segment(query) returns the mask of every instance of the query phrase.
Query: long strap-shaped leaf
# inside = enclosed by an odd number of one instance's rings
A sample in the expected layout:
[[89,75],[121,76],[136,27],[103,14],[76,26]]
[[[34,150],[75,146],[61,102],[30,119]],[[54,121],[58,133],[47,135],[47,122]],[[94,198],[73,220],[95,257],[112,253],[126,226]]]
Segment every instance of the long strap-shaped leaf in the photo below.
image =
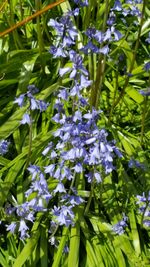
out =
[[32,15],[26,18],[20,22],[17,23],[10,28],[0,33],[0,37],[2,37],[7,34],[11,32],[21,26],[25,24],[31,20],[32,20],[38,16],[39,16],[44,13],[50,9],[51,9],[56,6],[57,6],[66,1],[67,0],[59,0],[58,2],[54,2],[54,3],[48,5],[44,8],[43,9],[36,12]]

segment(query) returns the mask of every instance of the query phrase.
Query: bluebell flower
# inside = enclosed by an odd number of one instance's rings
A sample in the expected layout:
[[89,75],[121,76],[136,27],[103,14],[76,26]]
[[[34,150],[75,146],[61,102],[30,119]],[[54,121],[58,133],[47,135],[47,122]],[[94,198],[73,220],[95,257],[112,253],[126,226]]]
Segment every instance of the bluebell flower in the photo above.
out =
[[36,102],[35,98],[31,98],[30,100],[31,106],[30,105],[31,110],[34,110],[39,108],[38,105],[37,100]]
[[83,167],[82,163],[78,162],[77,163],[72,169],[74,169],[76,173],[82,173],[83,171]]
[[72,206],[73,207],[81,204],[85,202],[80,196],[74,195],[70,195],[66,198],[68,198],[68,205],[70,203]]
[[6,141],[7,140],[4,140],[0,141],[0,155],[3,155],[7,153],[8,151],[8,149],[10,142]]
[[61,170],[59,166],[58,166],[53,176],[55,176],[53,177],[57,179],[60,180],[61,176]]
[[93,37],[97,42],[101,44],[104,40],[104,33],[100,32],[102,31],[96,30],[95,35],[94,33]]
[[70,71],[72,69],[70,67],[66,67],[64,68],[60,68],[59,70],[59,74],[61,77]]
[[14,104],[15,103],[17,103],[21,108],[25,103],[25,94],[21,94],[19,97],[15,98]]
[[23,116],[23,117],[20,123],[22,124],[26,124],[30,125],[31,123],[31,119],[28,113],[25,113]]
[[97,182],[98,183],[102,182],[102,180],[101,176],[99,172],[94,172],[94,176]]
[[150,70],[150,61],[146,63],[145,62],[144,69],[145,71],[149,72]]
[[110,11],[109,17],[107,21],[107,25],[110,26],[111,26],[115,23],[116,19],[116,16],[113,11],[111,13]]
[[135,168],[133,167],[139,168],[143,168],[144,170],[144,165],[138,161],[134,159],[130,159],[130,161],[128,163],[129,168]]
[[62,88],[59,92],[58,97],[64,100],[67,100],[68,98],[68,93],[65,87],[63,90]]
[[93,27],[88,28],[85,32],[85,34],[89,37],[87,38],[91,39],[95,36],[96,32],[96,29]]
[[149,44],[150,44],[150,33],[149,31],[148,37],[145,41]]
[[30,228],[26,225],[25,220],[21,219],[18,231],[20,232],[20,239],[23,240],[28,237],[29,237],[28,231],[29,229]]
[[[60,19],[59,23],[57,20],[51,19],[50,20],[48,23],[48,26],[50,26],[54,28],[57,32],[59,39],[61,39],[61,44],[62,48],[67,46],[69,47],[73,44],[74,44],[76,39],[77,39],[78,34],[77,30],[73,24],[69,13],[67,13]],[[58,50],[58,47],[57,48]]]
[[66,57],[67,55],[67,54],[63,47],[61,49],[60,45],[59,47],[57,47],[53,45],[52,45],[49,50],[49,51],[53,56],[53,58],[62,57]]
[[113,225],[112,229],[116,234],[120,235],[124,233],[125,231],[125,229],[123,229],[127,226],[127,222],[126,224],[128,218],[125,216],[124,216],[122,220],[117,223],[118,224]]
[[150,96],[150,88],[147,88],[147,92],[146,90],[144,91],[145,90],[140,90],[139,93],[144,96]]
[[78,16],[79,14],[80,9],[78,8],[74,8],[76,9],[71,10],[70,9],[67,13],[68,16]]
[[131,5],[130,10],[131,8],[130,13],[132,16],[141,17],[141,12],[138,8],[137,6],[132,6]]
[[27,90],[28,88],[28,92],[26,92],[31,94],[31,95],[35,94],[39,92],[39,89],[33,84],[29,85],[28,84]]
[[59,225],[64,225],[68,227],[69,225],[73,225],[74,215],[73,211],[72,210],[72,206],[68,206],[68,207],[63,205],[62,207],[56,207],[55,205],[53,210],[52,208],[52,213],[54,217],[55,221],[59,223]]
[[142,197],[141,195],[137,195],[136,198],[138,199],[137,204],[140,204],[142,202],[143,203],[144,202],[145,204],[146,200],[145,194],[144,191]]
[[76,4],[82,7],[87,6],[88,6],[88,0],[73,0],[75,4]]
[[103,48],[99,49],[99,53],[106,55],[109,53],[109,46],[107,45],[106,44]]
[[150,218],[149,220],[147,219],[148,220],[143,220],[143,225],[147,226],[145,227],[150,227]]
[[81,48],[80,51],[81,51],[85,54],[92,53],[90,52],[94,53],[98,53],[99,50],[97,46],[95,45],[90,41],[86,44],[86,45]]
[[53,191],[55,193],[59,192],[60,193],[66,193],[66,190],[63,184],[64,183],[60,183],[60,181],[57,186]]
[[122,5],[120,1],[121,0],[115,0],[115,2],[113,8],[111,10],[117,11],[121,11],[122,9]]
[[59,35],[62,35],[64,31],[64,25],[58,22],[56,21],[58,20],[51,19],[50,20],[47,25],[52,27],[56,30]]
[[47,154],[51,149],[53,147],[53,143],[51,142],[50,142],[47,147],[46,147],[42,153],[42,155],[45,155],[43,156],[47,155]]
[[63,249],[63,253],[68,254],[69,253],[69,249],[68,245],[65,245]]
[[83,58],[73,50],[72,49],[69,53],[69,55],[70,59],[73,64],[73,66],[71,67],[60,68],[59,72],[60,76],[62,76],[67,73],[70,72],[70,78],[73,79],[71,78],[76,78],[77,73],[81,72],[83,74],[86,76],[88,76],[88,72],[83,65]]
[[150,225],[149,221],[150,223],[150,191],[149,191],[147,196],[146,196],[144,191],[142,195],[137,195],[136,198],[137,199],[136,203],[138,206],[138,210],[139,212],[142,216],[143,221],[143,225],[146,225],[144,226],[149,227]]
[[12,224],[6,225],[7,226],[6,230],[9,231],[14,234],[17,226],[17,223],[15,222],[10,223]]
[[35,180],[36,176],[40,174],[40,168],[38,166],[34,165],[31,165],[27,168],[28,170],[32,175],[32,180]]

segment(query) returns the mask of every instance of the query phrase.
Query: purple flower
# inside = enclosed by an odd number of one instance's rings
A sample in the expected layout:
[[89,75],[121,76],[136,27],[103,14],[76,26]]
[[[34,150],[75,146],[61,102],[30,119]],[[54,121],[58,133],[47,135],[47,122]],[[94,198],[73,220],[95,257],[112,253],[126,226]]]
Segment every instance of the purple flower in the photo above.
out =
[[150,33],[149,31],[148,37],[145,41],[149,44],[150,44]]
[[64,100],[67,100],[68,98],[68,94],[66,89],[65,88],[61,90],[60,89],[58,96],[60,98]]
[[0,155],[3,155],[7,153],[8,151],[8,147],[10,143],[11,142],[5,141],[7,140],[3,140],[1,141],[0,142]]
[[71,169],[74,169],[76,173],[82,173],[83,169],[83,167],[81,163],[79,162]]
[[109,46],[107,45],[106,44],[103,48],[99,49],[99,53],[106,55],[108,54],[109,50]]
[[143,220],[143,224],[147,227],[150,227],[150,220],[146,219],[148,220]]
[[55,45],[52,45],[49,50],[49,51],[53,56],[53,58],[62,57],[66,57],[67,55],[67,53],[63,48],[54,46]]
[[147,88],[147,91],[141,90],[139,91],[141,95],[146,96],[150,96],[150,88]]
[[27,168],[28,170],[32,175],[32,180],[36,180],[35,179],[38,174],[40,174],[40,168],[38,166],[34,165],[31,165]]
[[141,203],[146,202],[146,199],[144,191],[142,196],[138,195],[135,197],[138,199],[137,204],[140,204],[141,202],[143,202]]
[[140,168],[144,168],[144,165],[138,161],[133,159],[130,159],[129,163],[128,164],[129,168],[135,168],[133,167]]
[[37,101],[38,109],[42,112],[46,110],[49,104],[44,101],[40,100],[35,100]]
[[54,193],[58,193],[56,192],[62,193],[66,193],[66,191],[64,185],[62,183],[58,183],[57,187],[55,188]]
[[38,105],[37,100],[36,102],[35,98],[31,98],[30,100],[31,106],[30,105],[31,110],[34,110],[39,108]]
[[94,172],[94,176],[97,182],[98,183],[102,182],[101,176],[99,172]]
[[95,45],[90,41],[86,44],[88,45],[86,45],[82,48],[79,50],[85,53],[83,54],[87,54],[92,52],[93,53],[98,53],[99,51],[98,47]]
[[26,112],[23,116],[23,117],[20,123],[22,124],[26,124],[30,125],[31,124],[31,120],[29,114],[27,113]]
[[21,94],[18,98],[15,99],[14,103],[16,103],[21,107],[24,105],[25,101],[25,94]]
[[104,40],[104,33],[100,32],[102,31],[96,30],[96,32],[93,36],[93,38],[95,38],[98,43],[99,41],[100,45]]
[[113,11],[111,13],[110,11],[109,17],[107,21],[107,25],[110,26],[111,26],[115,23],[116,19],[116,16]]
[[38,88],[33,84],[29,85],[28,85],[27,89],[28,87],[28,92],[31,94],[35,94],[39,92]]
[[20,239],[23,240],[28,237],[29,237],[29,234],[27,232],[29,228],[27,226],[24,220],[22,219],[21,219],[18,231],[20,232]]
[[69,201],[67,202],[70,203],[74,208],[74,206],[79,205],[85,201],[79,196],[76,196],[72,195],[68,197]]
[[93,28],[88,28],[85,33],[91,40],[95,35],[96,33],[96,30],[93,26]]
[[52,211],[52,212],[55,217],[56,222],[60,223],[58,224],[61,225],[66,225],[68,227],[69,225],[73,225],[74,214],[72,210],[72,206],[69,206],[69,207],[62,205],[64,206],[57,208],[55,205],[54,208]]
[[50,142],[47,147],[46,147],[42,153],[42,155],[45,155],[43,156],[47,155],[47,154],[51,149],[53,147],[53,143],[51,142]]
[[59,70],[59,74],[61,77],[70,71],[72,69],[69,67],[65,67],[67,68],[60,68]]
[[113,225],[112,229],[116,234],[120,235],[124,233],[125,232],[124,228],[128,225],[127,224],[126,222],[128,218],[125,216],[124,216],[122,220],[117,223],[118,224]]
[[6,230],[9,231],[14,234],[17,226],[16,222],[12,222],[9,226],[8,224]]
[[76,4],[82,7],[87,6],[88,6],[88,0],[73,0],[75,4]]
[[92,81],[91,80],[87,80],[89,79],[85,76],[81,74],[80,79],[80,89],[89,87],[92,83]]
[[122,9],[122,5],[120,1],[121,0],[116,0],[112,9],[113,10],[117,11],[121,11]]
[[[77,30],[73,24],[70,17],[70,13],[66,13],[60,20],[59,23],[57,20],[51,19],[50,20],[48,24],[48,26],[49,26],[53,27],[56,31],[58,35],[61,40],[61,47],[63,48],[67,46],[70,47],[70,45],[74,44],[76,39],[77,39],[78,34]],[[53,48],[52,53],[54,52],[54,46]],[[58,50],[58,47],[57,48]]]
[[148,72],[150,71],[150,60],[149,62],[145,63],[144,68],[145,71]]

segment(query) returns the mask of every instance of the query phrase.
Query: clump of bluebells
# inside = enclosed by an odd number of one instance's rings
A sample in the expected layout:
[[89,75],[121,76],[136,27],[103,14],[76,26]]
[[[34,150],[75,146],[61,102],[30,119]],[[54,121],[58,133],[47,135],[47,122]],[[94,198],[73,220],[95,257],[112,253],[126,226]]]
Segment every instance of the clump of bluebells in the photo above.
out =
[[46,110],[48,106],[48,103],[47,103],[42,100],[40,100],[36,99],[34,95],[39,91],[34,84],[32,84],[28,86],[28,89],[26,93],[22,94],[18,97],[15,99],[14,103],[16,103],[20,106],[19,107],[27,106],[27,111],[23,116],[21,123],[22,124],[28,124],[30,125],[32,121],[31,115],[31,111],[36,110],[40,110],[38,111],[42,112]]
[[118,235],[120,235],[124,233],[125,231],[125,229],[127,226],[128,217],[124,215],[122,220],[117,223],[113,225],[112,230]]
[[150,192],[149,192],[147,197],[145,194],[145,193],[144,191],[142,195],[137,195],[136,197],[137,201],[136,203],[138,206],[138,210],[141,216],[142,220],[141,222],[144,226],[149,227],[150,227]]
[[[50,222],[51,243],[55,244],[53,234],[59,226],[65,225],[66,226],[74,225],[75,221],[75,207],[82,204],[86,205],[85,201],[78,193],[78,185],[77,181],[80,176],[85,180],[85,184],[96,184],[100,183],[115,169],[114,158],[119,157],[121,159],[122,155],[116,145],[114,140],[109,140],[108,133],[105,128],[98,126],[102,111],[90,106],[86,93],[87,88],[92,85],[93,81],[89,80],[89,74],[84,64],[84,56],[90,53],[101,54],[107,56],[112,42],[118,41],[122,38],[122,34],[116,27],[116,12],[123,12],[125,17],[129,15],[140,15],[136,5],[139,1],[134,1],[134,5],[132,8],[133,1],[126,1],[127,7],[122,7],[121,1],[115,1],[107,22],[107,28],[105,32],[96,29],[94,26],[87,29],[84,34],[88,37],[88,43],[82,47],[79,51],[73,49],[78,41],[78,31],[73,22],[73,16],[78,16],[79,12],[79,7],[73,11],[69,11],[59,19],[51,19],[48,24],[55,32],[55,42],[50,48],[49,52],[56,58],[65,58],[69,60],[70,65],[60,68],[59,73],[60,77],[69,75],[70,83],[68,88],[61,87],[58,93],[54,108],[54,115],[52,119],[53,123],[57,125],[57,129],[53,135],[53,139],[45,148],[42,153],[43,157],[47,157],[50,163],[44,166],[29,165],[28,169],[31,176],[31,183],[29,188],[25,193],[25,202],[20,205],[16,203],[15,206],[8,209],[8,214],[16,213],[18,219],[7,226],[7,229],[13,233],[19,231],[22,241],[29,236],[29,223],[34,223],[37,212],[42,212],[48,215]],[[28,105],[28,112],[23,117],[21,124],[27,123],[30,125],[32,121],[31,111],[37,109],[41,112],[46,110],[48,105],[43,101],[36,99],[34,95],[37,91],[36,85],[29,85],[27,93],[20,95],[15,101],[19,106]],[[113,231],[120,235],[124,232],[124,227],[127,226],[127,218],[125,215],[122,220],[112,227]],[[56,187],[50,191],[48,180],[56,180]],[[83,6],[88,6],[88,1],[74,0],[74,3]],[[57,198],[57,202],[53,201]]]

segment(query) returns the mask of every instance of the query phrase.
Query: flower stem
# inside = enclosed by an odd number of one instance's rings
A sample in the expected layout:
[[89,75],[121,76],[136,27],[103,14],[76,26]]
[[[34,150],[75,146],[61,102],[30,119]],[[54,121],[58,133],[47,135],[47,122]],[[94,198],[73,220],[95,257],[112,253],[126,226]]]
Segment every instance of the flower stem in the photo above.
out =
[[[91,100],[90,98],[91,107],[93,107],[93,106],[97,109],[99,104],[100,96],[103,83],[105,73],[106,59],[106,55],[102,55],[102,54],[99,56],[97,70],[96,75],[96,79],[94,85],[92,86],[91,93]],[[107,20],[109,12],[109,0],[106,0],[105,5],[105,11],[103,19],[102,31],[105,32],[107,24]],[[103,42],[100,47],[101,49],[103,45]]]

